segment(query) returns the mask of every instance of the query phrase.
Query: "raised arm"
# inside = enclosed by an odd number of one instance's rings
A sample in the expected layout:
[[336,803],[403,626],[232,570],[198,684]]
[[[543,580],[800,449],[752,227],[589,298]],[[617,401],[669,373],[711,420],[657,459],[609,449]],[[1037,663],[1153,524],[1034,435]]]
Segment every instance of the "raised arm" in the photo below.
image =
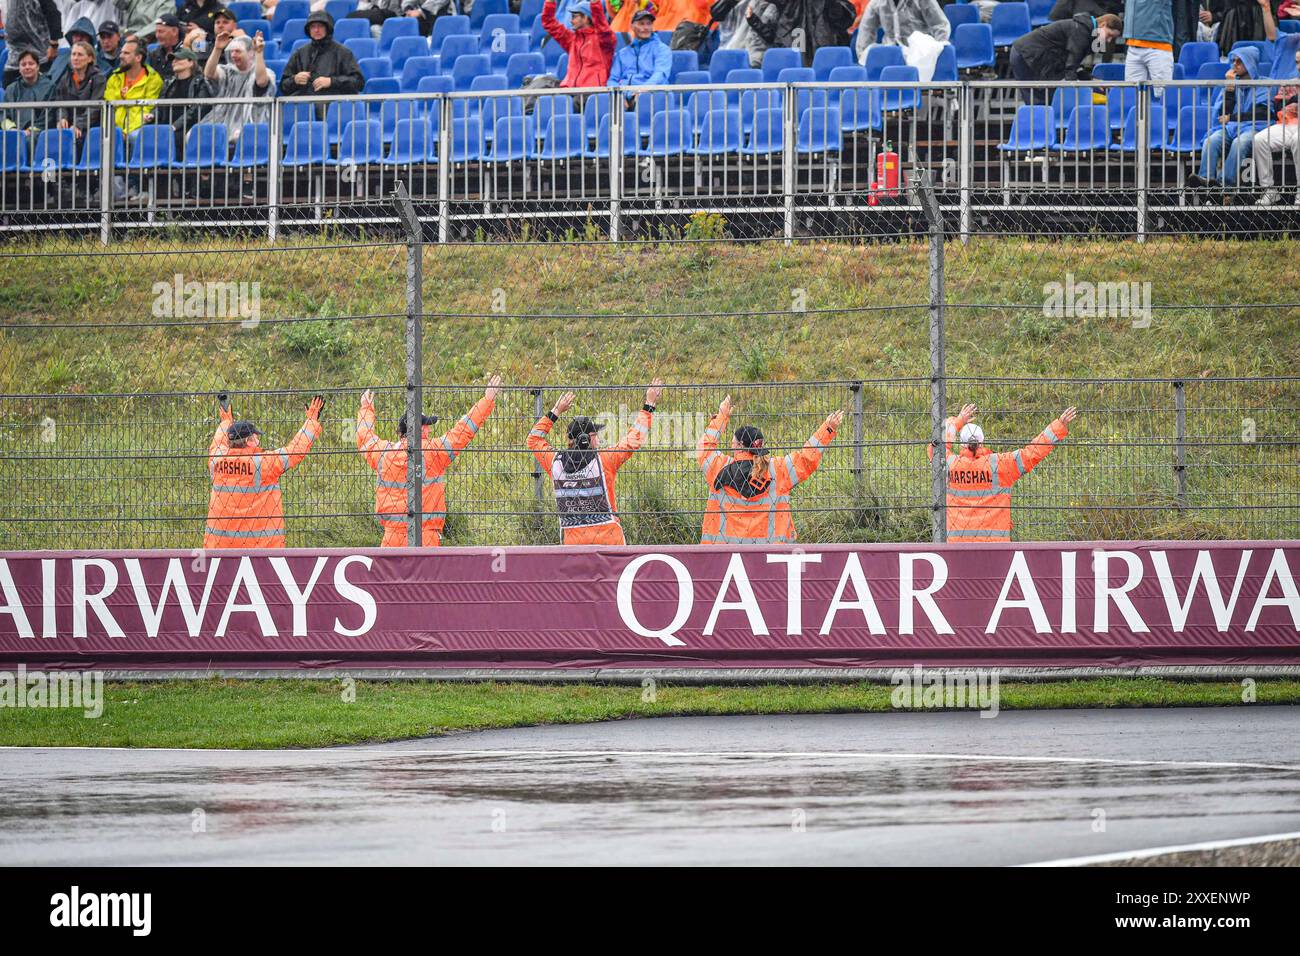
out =
[[1026,475],[1052,451],[1056,445],[1068,435],[1068,424],[1073,421],[1077,413],[1072,405],[1067,409],[1035,438],[1031,443],[1017,451],[1009,453],[998,453],[997,458],[998,481],[1004,487],[1008,487]]
[[555,15],[557,7],[555,0],[545,0],[541,16],[544,30],[566,51],[570,51],[573,39],[573,33],[567,28],[559,23]]
[[306,418],[302,427],[287,445],[265,454],[262,469],[264,482],[272,482],[301,463],[321,431],[319,417],[324,404],[324,397],[316,396],[309,403]]
[[638,413],[636,421],[621,441],[606,452],[602,452],[605,462],[616,469],[622,466],[642,444],[648,437],[652,422],[653,413],[659,400],[662,390],[662,380],[655,378],[646,393],[643,407]]
[[482,398],[473,406],[467,414],[461,417],[453,428],[437,439],[432,439],[425,447],[425,451],[444,470],[472,440],[494,409],[495,399],[499,390],[501,379],[499,375],[493,375],[490,380]]
[[362,396],[357,418],[356,437],[358,449],[371,469],[377,471],[382,455],[389,447],[388,443],[381,440],[374,432],[376,417],[373,392],[368,389]]
[[711,489],[719,474],[732,461],[730,457],[718,450],[720,436],[727,426],[733,408],[731,398],[728,394],[724,399],[715,415],[697,442],[697,460]]
[[209,448],[208,457],[209,473],[213,474],[218,459],[225,455],[229,449],[228,431],[233,421],[233,416],[227,396],[221,394],[219,398],[220,406],[220,416],[219,423]]
[[[962,409],[958,416],[945,419],[944,430],[945,457],[953,455],[952,446],[953,442],[957,441],[961,429],[974,418],[977,413],[977,407],[973,404],[966,404]],[[929,458],[933,457],[933,446],[927,443],[927,453]]]
[[550,411],[539,418],[528,435],[526,445],[533,454],[544,472],[550,475],[556,452],[546,438],[560,415],[571,407],[576,397],[573,392],[566,392]]
[[841,410],[831,414],[808,440],[801,449],[785,456],[784,460],[790,476],[791,488],[810,477],[818,467],[825,447],[832,441],[845,413]]

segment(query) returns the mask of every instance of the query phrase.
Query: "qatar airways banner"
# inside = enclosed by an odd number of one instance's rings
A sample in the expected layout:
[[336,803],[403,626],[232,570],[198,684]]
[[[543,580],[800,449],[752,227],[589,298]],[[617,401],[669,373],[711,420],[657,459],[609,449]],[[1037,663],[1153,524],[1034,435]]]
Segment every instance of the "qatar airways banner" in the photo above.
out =
[[52,667],[450,667],[483,668],[697,667],[1064,666],[1161,664],[1300,664],[1300,542],[1138,543],[981,545],[977,546],[861,545],[746,547],[290,550],[274,552],[0,552],[0,664]]

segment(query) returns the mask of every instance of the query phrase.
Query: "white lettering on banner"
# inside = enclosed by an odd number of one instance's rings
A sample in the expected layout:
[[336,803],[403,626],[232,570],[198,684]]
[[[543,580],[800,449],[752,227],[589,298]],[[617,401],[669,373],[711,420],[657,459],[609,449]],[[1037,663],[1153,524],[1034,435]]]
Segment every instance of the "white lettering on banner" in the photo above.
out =
[[[1128,628],[1135,633],[1150,632],[1127,594],[1140,584],[1143,574],[1141,561],[1136,553],[1128,551],[1118,551],[1108,552],[1100,549],[1093,552],[1094,583],[1094,631],[1100,633],[1109,632],[1109,606],[1112,599],[1121,612]],[[1109,564],[1112,557],[1121,559],[1126,564],[1127,576],[1125,584],[1119,588],[1112,588],[1109,583]]]
[[12,617],[17,634],[20,638],[30,639],[35,637],[18,591],[10,572],[7,559],[0,558],[0,593],[4,598],[4,604],[0,608],[0,615],[6,614]]
[[[824,636],[830,633],[836,614],[841,610],[861,610],[871,633],[883,635],[886,631],[858,556],[857,552],[850,552],[819,633]],[[857,601],[844,601],[846,587],[851,582]]]
[[[638,556],[627,564],[621,574],[617,584],[616,595],[617,608],[624,624],[637,635],[661,640],[666,646],[684,646],[684,642],[675,636],[675,632],[686,623],[693,608],[693,584],[689,570],[681,561],[669,555],[653,553]],[[661,629],[646,628],[637,617],[632,597],[633,583],[639,570],[652,561],[667,564],[673,571],[677,581],[678,590],[677,609],[670,623]]]
[[[954,634],[953,630],[935,602],[934,596],[946,583],[948,572],[947,563],[941,555],[930,552],[900,553],[900,581],[899,634],[913,634],[913,603],[918,604],[925,613],[932,627],[938,634]],[[932,581],[926,588],[918,590],[913,585],[914,563],[924,561],[930,565],[933,573]]]
[[1076,552],[1067,551],[1061,553],[1061,583],[1062,597],[1060,633],[1076,633]]
[[306,605],[312,591],[327,560],[324,556],[318,557],[304,589],[299,590],[286,558],[273,556],[269,560],[289,598],[293,609],[293,619],[292,636],[303,637],[307,635],[306,618]]
[[158,636],[169,593],[174,591],[190,637],[199,637],[210,597],[215,573],[220,564],[221,558],[213,558],[209,564],[207,576],[198,609],[194,607],[182,560],[175,558],[169,560],[156,607],[150,601],[146,582],[139,558],[128,558],[124,560],[147,636],[154,639]]
[[[741,554],[733,552],[722,583],[703,632],[706,637],[712,635],[719,615],[723,610],[740,610],[746,614],[751,632],[756,635],[767,636],[769,632],[758,605],[756,597],[746,571]],[[730,602],[725,600],[733,581],[735,585],[740,601]]]
[[[73,638],[87,638],[87,607],[93,611],[109,637],[118,638],[125,636],[107,607],[104,599],[116,589],[119,575],[116,566],[106,559],[97,558],[73,559],[72,565],[73,587]],[[99,591],[91,594],[86,591],[86,566],[98,567],[104,575],[104,581]]]
[[1219,581],[1212,562],[1210,552],[1203,550],[1198,552],[1191,580],[1184,600],[1179,604],[1166,551],[1153,551],[1151,555],[1173,630],[1179,632],[1183,631],[1195,599],[1198,583],[1204,581],[1206,594],[1215,619],[1216,627],[1220,632],[1227,631],[1253,551],[1247,548],[1241,554],[1238,570],[1229,599],[1225,606]]
[[[1051,627],[1038,593],[1023,552],[1017,550],[1014,554],[995,607],[985,629],[985,633],[995,633],[1003,608],[1023,608],[1029,611],[1036,633],[1050,633]],[[1022,598],[1018,600],[1009,600],[1008,595],[1013,583],[1019,586]]]
[[[1264,606],[1279,606],[1288,608],[1294,628],[1300,629],[1300,599],[1294,579],[1282,549],[1275,549],[1257,599],[1245,628],[1248,632],[1254,630],[1258,622],[1260,611]],[[1279,598],[1267,597],[1274,578],[1277,577],[1283,596]]]
[[788,554],[767,554],[767,563],[783,563],[787,565],[787,616],[786,635],[802,635],[802,574],[804,565],[821,562],[822,554],[808,554],[800,552]]
[[[42,638],[52,639],[57,637],[56,611],[55,601],[47,598],[42,601]],[[50,595],[54,593],[56,569],[56,561],[52,559],[42,559],[42,595]]]
[[[250,558],[243,557],[239,559],[238,569],[214,636],[219,638],[225,635],[230,616],[234,613],[252,613],[256,615],[263,637],[276,637],[278,633],[265,600]],[[250,599],[246,604],[237,601],[242,585],[247,591]]]
[[373,565],[372,559],[364,555],[353,555],[339,561],[334,570],[334,588],[341,597],[359,606],[363,611],[363,620],[357,628],[351,629],[344,627],[340,619],[336,618],[334,624],[335,633],[345,636],[359,636],[368,632],[374,625],[377,614],[377,607],[374,597],[368,592],[349,581],[346,574],[347,568],[353,564],[361,564],[369,571]]

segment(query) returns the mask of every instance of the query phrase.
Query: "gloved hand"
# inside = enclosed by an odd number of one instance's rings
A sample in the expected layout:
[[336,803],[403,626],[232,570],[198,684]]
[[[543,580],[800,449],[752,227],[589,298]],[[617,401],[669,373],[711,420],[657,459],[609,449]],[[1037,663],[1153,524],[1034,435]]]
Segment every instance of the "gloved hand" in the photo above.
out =
[[308,419],[319,421],[325,404],[325,400],[323,396],[317,394],[306,407]]

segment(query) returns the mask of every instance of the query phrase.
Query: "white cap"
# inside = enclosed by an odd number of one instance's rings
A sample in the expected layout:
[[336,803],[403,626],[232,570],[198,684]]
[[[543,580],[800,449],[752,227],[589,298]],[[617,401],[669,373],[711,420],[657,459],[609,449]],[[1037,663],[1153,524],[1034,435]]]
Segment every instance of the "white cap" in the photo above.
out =
[[963,445],[969,445],[972,441],[983,444],[984,434],[981,427],[977,424],[973,423],[968,423],[961,429],[960,436],[960,443]]

